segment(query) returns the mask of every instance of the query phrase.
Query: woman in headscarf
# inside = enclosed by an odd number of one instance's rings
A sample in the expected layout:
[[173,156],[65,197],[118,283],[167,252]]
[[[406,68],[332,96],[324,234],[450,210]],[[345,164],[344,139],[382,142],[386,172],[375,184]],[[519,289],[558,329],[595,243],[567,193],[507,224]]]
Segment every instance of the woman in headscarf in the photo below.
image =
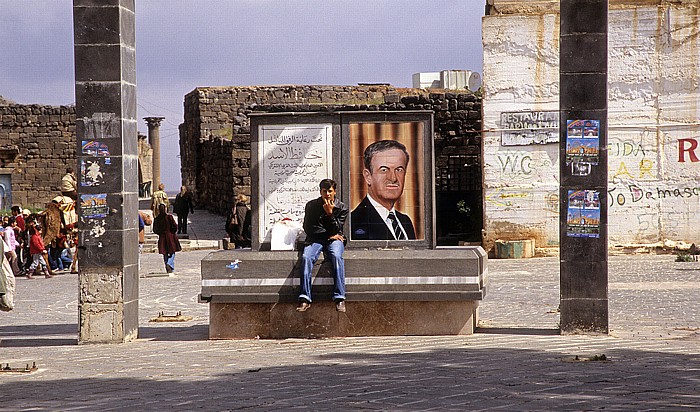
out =
[[240,248],[251,247],[251,215],[250,210],[246,204],[248,197],[242,194],[238,194],[236,197],[236,201],[229,212],[226,222],[226,231],[229,235],[230,240],[234,243],[236,248]]
[[177,225],[172,215],[168,213],[165,204],[159,204],[158,216],[153,221],[153,232],[159,236],[158,243],[158,252],[163,255],[166,272],[171,274],[174,270],[174,265],[175,253],[182,249],[176,234],[177,230]]

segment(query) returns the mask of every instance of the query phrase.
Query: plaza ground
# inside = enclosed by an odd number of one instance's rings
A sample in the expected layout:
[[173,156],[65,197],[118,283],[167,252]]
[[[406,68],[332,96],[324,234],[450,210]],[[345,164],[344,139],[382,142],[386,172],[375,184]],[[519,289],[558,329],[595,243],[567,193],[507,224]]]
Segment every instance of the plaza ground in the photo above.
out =
[[[196,302],[200,284],[200,261],[211,249],[177,253],[175,277],[154,276],[164,270],[161,255],[143,254],[140,284],[139,337],[135,342],[109,345],[78,345],[78,275],[63,274],[53,278],[18,279],[15,311],[0,314],[0,364],[21,367],[35,362],[39,370],[30,374],[0,373],[0,410],[62,411],[161,410],[404,410],[700,410],[700,262],[676,263],[674,255],[633,255],[609,257],[610,334],[606,336],[562,336],[558,334],[559,259],[489,260],[487,295],[481,306],[481,328],[472,336],[378,337],[361,338],[211,341],[207,339],[208,305]],[[223,237],[223,218],[200,211],[191,216],[191,237],[210,241]],[[148,322],[162,311],[168,316],[179,312],[194,319],[179,323]]]

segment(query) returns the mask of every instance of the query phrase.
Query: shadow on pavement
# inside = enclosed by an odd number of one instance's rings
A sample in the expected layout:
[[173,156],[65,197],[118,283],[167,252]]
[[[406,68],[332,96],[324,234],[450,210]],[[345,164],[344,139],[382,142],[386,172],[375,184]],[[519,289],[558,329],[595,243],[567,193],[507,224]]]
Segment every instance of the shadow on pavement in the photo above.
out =
[[[51,324],[49,325],[34,325],[0,326],[0,347],[30,347],[63,346],[78,345],[78,324]],[[179,326],[163,325],[161,326],[140,326],[138,338],[156,341],[208,341],[208,325]]]
[[220,347],[221,358],[214,362],[207,358],[212,354],[191,353],[178,359],[178,365],[164,371],[166,379],[138,377],[104,377],[99,363],[83,373],[94,376],[43,381],[21,379],[3,382],[3,407],[19,410],[90,410],[94,411],[151,410],[289,410],[293,408],[316,410],[399,410],[403,411],[495,409],[508,410],[679,410],[700,404],[697,394],[697,373],[700,363],[698,356],[640,350],[609,348],[605,352],[609,360],[598,362],[572,362],[567,359],[586,353],[489,348],[441,349],[407,353],[359,353],[351,351],[319,354],[315,362],[270,366],[270,359],[257,359],[235,347]]
[[66,338],[3,338],[0,342],[0,347],[13,347],[17,348],[22,347],[44,347],[67,346],[73,346],[78,344],[77,337],[72,339]]
[[208,325],[178,326],[164,326],[143,326],[139,327],[139,339],[145,339],[157,341],[204,341],[208,340]]
[[77,345],[78,324],[46,324],[44,325],[30,325],[0,326],[0,336],[2,339],[0,342],[0,347],[33,347],[56,346],[64,346]]
[[517,335],[540,336],[560,335],[560,330],[556,328],[549,329],[537,328],[518,328],[520,327],[509,328],[478,327],[474,333],[477,334],[488,334]]

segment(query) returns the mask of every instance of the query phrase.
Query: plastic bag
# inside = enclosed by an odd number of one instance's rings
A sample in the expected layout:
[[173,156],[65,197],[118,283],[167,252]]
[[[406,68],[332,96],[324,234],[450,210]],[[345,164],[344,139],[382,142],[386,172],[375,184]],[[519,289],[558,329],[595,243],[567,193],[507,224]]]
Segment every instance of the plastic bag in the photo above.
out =
[[271,233],[271,250],[294,250],[297,239],[300,234],[303,230],[300,222],[286,218],[275,223],[272,228]]
[[4,294],[0,295],[0,311],[9,311],[13,310],[14,306],[15,282],[15,278],[8,260],[6,256],[2,252],[2,267],[0,271],[0,290],[4,290]]

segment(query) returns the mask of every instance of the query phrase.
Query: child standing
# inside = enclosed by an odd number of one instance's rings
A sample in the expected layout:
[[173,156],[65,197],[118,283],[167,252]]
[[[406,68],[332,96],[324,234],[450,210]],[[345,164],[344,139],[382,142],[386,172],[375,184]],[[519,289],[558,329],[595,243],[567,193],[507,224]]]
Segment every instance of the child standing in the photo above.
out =
[[33,225],[28,228],[29,235],[31,236],[30,241],[30,253],[32,257],[32,262],[26,275],[27,279],[32,279],[35,272],[39,267],[47,279],[53,277],[49,272],[46,261],[44,260],[43,255],[45,248],[41,235],[34,225]]

